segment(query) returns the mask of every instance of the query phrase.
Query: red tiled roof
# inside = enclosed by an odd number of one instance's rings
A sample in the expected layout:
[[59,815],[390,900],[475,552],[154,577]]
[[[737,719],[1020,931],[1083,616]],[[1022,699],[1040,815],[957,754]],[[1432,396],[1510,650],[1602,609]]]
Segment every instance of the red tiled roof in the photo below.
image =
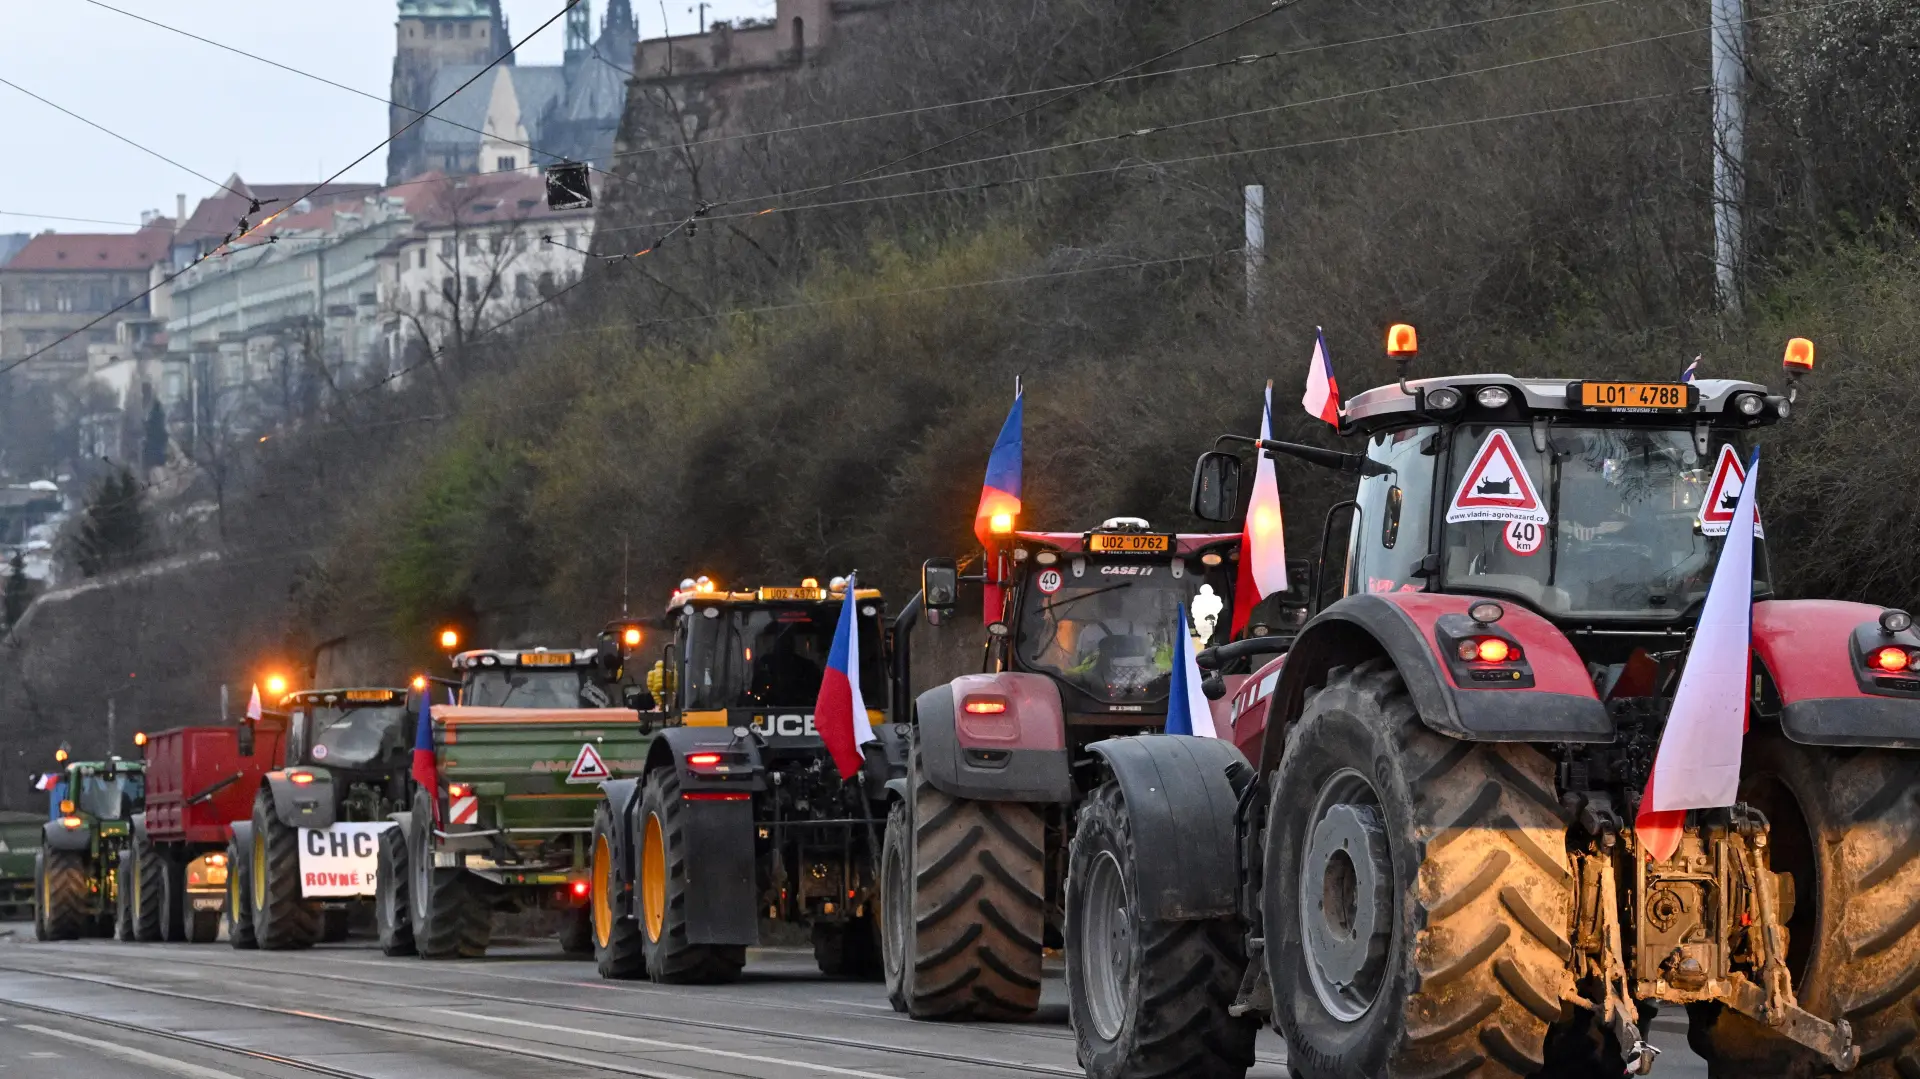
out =
[[407,212],[421,225],[430,227],[450,224],[457,218],[466,225],[527,221],[556,216],[546,205],[545,178],[537,172],[509,171],[454,177],[462,185],[457,189],[444,182],[447,178],[436,172],[424,174],[394,189],[395,194],[403,197]]
[[308,195],[316,206],[331,202],[350,200],[356,202],[380,190],[379,185],[350,183],[327,184],[315,190],[311,184],[272,184],[250,185],[236,175],[229,178],[226,185],[234,191],[221,191],[201,200],[182,228],[182,236],[189,241],[217,240],[236,228],[240,219],[250,208],[248,199],[232,192],[242,192],[267,204],[252,221],[257,225],[260,218],[286,207],[290,201]]
[[122,234],[44,233],[33,237],[4,267],[6,271],[143,271],[166,258],[172,227],[171,219],[161,217],[135,233]]

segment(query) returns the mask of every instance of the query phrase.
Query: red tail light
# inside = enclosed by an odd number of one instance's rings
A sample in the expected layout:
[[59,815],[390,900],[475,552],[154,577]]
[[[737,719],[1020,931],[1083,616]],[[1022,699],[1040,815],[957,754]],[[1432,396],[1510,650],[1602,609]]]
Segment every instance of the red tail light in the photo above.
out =
[[1888,646],[1876,650],[1869,656],[1868,665],[1886,672],[1899,672],[1907,669],[1912,664],[1909,655],[1903,648]]
[[687,760],[690,765],[701,766],[710,766],[718,764],[723,759],[719,753],[696,753],[688,756]]
[[746,792],[734,792],[693,791],[683,793],[682,798],[686,801],[745,801],[751,799],[751,794]]
[[467,785],[459,783],[450,783],[448,789],[449,796],[452,798],[460,798],[464,797],[469,793],[469,789]]
[[584,880],[578,880],[571,883],[571,892],[576,897],[584,897],[588,895],[590,888],[589,882]]
[[1460,659],[1472,662],[1499,663],[1522,660],[1523,652],[1519,646],[1501,638],[1488,636],[1461,640],[1456,651]]
[[963,711],[972,714],[997,714],[1006,713],[1008,706],[1005,699],[994,697],[968,697],[963,704]]

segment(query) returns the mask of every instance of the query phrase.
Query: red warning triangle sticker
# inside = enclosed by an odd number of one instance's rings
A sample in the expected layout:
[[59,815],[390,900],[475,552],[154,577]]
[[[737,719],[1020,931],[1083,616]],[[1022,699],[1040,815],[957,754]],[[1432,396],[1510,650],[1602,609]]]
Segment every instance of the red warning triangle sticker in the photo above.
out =
[[1450,504],[1445,518],[1448,523],[1479,521],[1525,522],[1544,526],[1549,523],[1549,515],[1507,432],[1502,429],[1494,429],[1474,456]]
[[[1723,444],[1697,518],[1701,533],[1707,536],[1723,536],[1728,532],[1745,482],[1745,468],[1731,444]],[[1755,536],[1763,536],[1756,507],[1755,522]]]
[[589,743],[583,743],[565,782],[572,783],[595,783],[611,778],[611,773],[595,748]]

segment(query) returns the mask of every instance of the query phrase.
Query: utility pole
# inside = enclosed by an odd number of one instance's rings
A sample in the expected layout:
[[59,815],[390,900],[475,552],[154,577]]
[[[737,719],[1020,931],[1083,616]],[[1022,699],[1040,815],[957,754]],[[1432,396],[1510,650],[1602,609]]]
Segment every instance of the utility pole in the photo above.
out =
[[107,757],[112,757],[117,748],[116,729],[116,711],[114,699],[110,694],[107,699]]
[[1264,185],[1251,184],[1244,187],[1244,224],[1245,236],[1243,249],[1246,303],[1249,314],[1256,310],[1260,293],[1266,243],[1264,219]]
[[1713,185],[1716,287],[1722,310],[1739,313],[1738,272],[1743,255],[1745,14],[1743,0],[1712,0],[1712,62],[1714,117],[1714,181]]

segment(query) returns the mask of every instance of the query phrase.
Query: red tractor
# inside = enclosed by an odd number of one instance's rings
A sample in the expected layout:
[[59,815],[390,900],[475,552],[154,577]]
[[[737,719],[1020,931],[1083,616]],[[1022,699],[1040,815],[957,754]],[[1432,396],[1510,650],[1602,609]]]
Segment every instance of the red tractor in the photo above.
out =
[[[915,1018],[1004,1020],[1030,1017],[1039,1004],[1044,945],[1059,939],[1067,847],[1075,809],[1102,778],[1087,747],[1121,734],[1158,730],[1165,722],[1180,607],[1192,611],[1193,635],[1202,646],[1228,637],[1239,534],[1176,534],[1154,529],[1138,518],[1113,518],[1086,532],[1014,531],[1009,520],[997,527],[983,573],[964,580],[984,586],[988,632],[981,670],[917,695],[908,776],[893,781],[882,859],[882,952],[891,1002]],[[896,621],[896,699],[905,699],[907,634],[922,608],[935,625],[955,608],[960,577],[952,560],[932,560],[924,567],[922,591]],[[1282,609],[1274,621],[1291,623]]]
[[[1233,745],[1138,737],[1090,747],[1113,767],[1077,822],[1067,894],[1069,1008],[1088,1076],[1244,1076],[1259,1023],[1279,1029],[1295,1076],[1613,1076],[1650,1071],[1656,1053],[1642,1035],[1660,1005],[1686,1008],[1692,1045],[1716,1075],[1920,1074],[1920,678],[1920,642],[1906,613],[1852,602],[1774,599],[1765,552],[1755,540],[1750,701],[1737,805],[1690,812],[1677,852],[1656,861],[1635,829],[1636,813],[1722,544],[1727,466],[1758,430],[1788,417],[1793,379],[1812,366],[1812,345],[1798,339],[1788,350],[1789,393],[1731,379],[1657,385],[1479,375],[1398,382],[1350,401],[1340,431],[1365,445],[1341,463],[1361,474],[1342,551],[1320,552],[1326,585],[1344,568],[1342,597],[1317,609],[1286,655],[1240,685],[1232,704]],[[1239,461],[1216,451],[1197,465],[1194,512],[1211,521],[1234,516]],[[1486,498],[1535,504],[1544,514],[1462,512]],[[1263,441],[1258,450],[1312,459],[1327,452]]]

